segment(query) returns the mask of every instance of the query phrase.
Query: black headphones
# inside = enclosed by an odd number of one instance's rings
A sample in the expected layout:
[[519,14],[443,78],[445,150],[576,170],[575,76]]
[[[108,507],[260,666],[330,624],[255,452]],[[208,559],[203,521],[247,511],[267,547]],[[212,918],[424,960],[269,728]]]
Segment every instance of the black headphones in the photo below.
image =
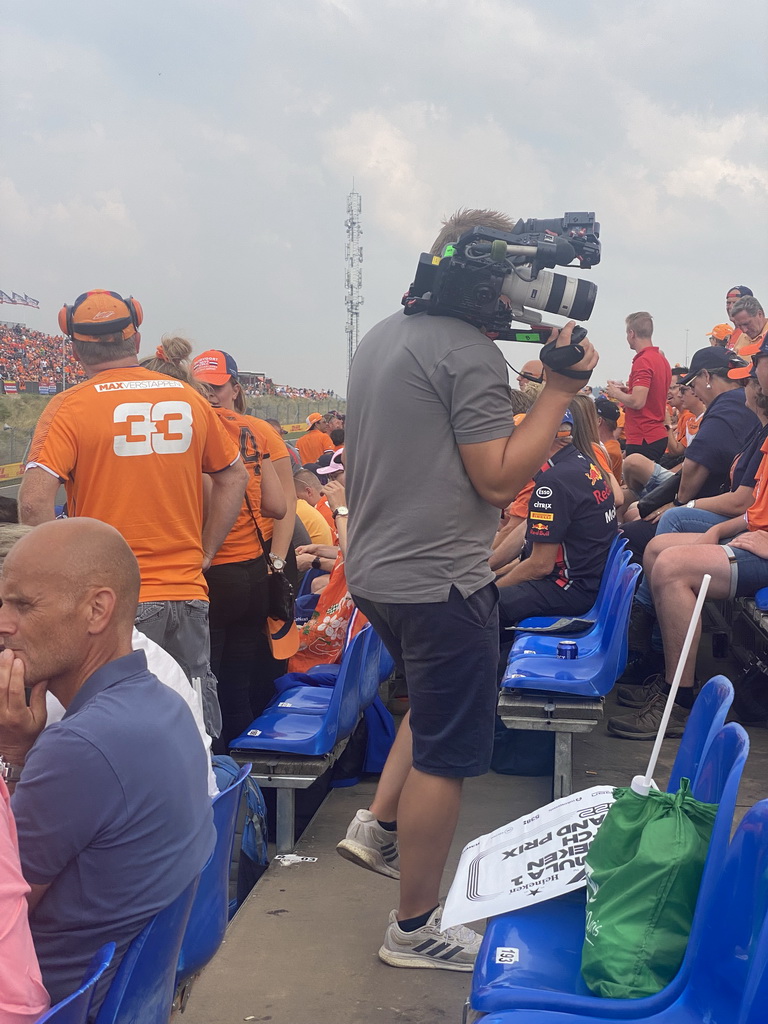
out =
[[[78,333],[98,338],[100,335],[119,333],[132,324],[137,332],[143,320],[143,311],[139,302],[132,297],[124,298],[114,291],[95,290],[80,294],[72,305],[64,305],[57,316],[60,329],[72,339],[76,327]],[[76,310],[89,296],[95,294],[106,294],[122,302],[128,308],[129,316],[115,319],[102,323],[73,324],[73,317]]]

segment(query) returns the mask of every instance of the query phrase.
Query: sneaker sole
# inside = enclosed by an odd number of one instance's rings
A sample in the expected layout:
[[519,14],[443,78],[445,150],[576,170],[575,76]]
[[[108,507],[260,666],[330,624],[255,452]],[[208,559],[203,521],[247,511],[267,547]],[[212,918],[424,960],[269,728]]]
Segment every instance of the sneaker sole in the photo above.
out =
[[374,872],[395,879],[399,879],[400,875],[399,869],[389,867],[381,856],[377,854],[369,848],[349,839],[344,839],[337,845],[336,849],[340,856],[350,862]]
[[448,970],[456,972],[473,972],[475,963],[453,963],[448,961],[424,957],[423,955],[404,952],[395,952],[382,945],[378,953],[379,958],[387,965],[400,968],[415,968]]
[[[610,721],[607,724],[607,731],[613,735],[632,740],[656,740],[657,732],[640,733],[622,729],[621,727],[616,728]],[[665,733],[665,738],[679,738],[683,736],[685,726],[678,727],[668,727]]]

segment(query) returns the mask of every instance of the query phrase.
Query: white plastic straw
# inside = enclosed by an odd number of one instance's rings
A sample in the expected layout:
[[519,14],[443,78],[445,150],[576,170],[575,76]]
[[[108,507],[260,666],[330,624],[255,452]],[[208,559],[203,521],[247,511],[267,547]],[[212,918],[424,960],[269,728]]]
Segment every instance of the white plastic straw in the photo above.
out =
[[653,776],[672,709],[682,673],[688,657],[697,625],[711,580],[711,575],[705,573],[698,595],[670,688],[665,707],[651,754],[645,776],[634,776],[631,785],[632,790],[640,795],[647,796],[651,788],[657,788],[653,782]]

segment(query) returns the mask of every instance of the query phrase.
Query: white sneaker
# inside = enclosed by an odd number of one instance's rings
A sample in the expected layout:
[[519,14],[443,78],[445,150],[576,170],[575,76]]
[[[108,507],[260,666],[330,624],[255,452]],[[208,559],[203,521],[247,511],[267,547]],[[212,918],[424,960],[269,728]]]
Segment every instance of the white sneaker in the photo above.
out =
[[396,910],[391,912],[384,942],[378,953],[380,959],[391,966],[410,968],[433,968],[466,972],[472,972],[482,940],[482,936],[462,925],[441,930],[441,909],[439,906],[431,915],[426,925],[412,932],[402,931],[397,921]]
[[358,810],[347,831],[346,837],[336,847],[339,854],[346,859],[368,869],[396,879],[400,877],[397,833],[385,830],[379,824],[375,816],[367,809]]

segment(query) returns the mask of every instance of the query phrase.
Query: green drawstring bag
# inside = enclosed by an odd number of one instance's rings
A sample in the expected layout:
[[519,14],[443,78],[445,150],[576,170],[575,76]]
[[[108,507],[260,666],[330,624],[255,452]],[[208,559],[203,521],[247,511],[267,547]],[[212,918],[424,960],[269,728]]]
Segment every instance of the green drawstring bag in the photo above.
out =
[[662,990],[677,974],[685,952],[717,807],[692,798],[689,779],[682,779],[679,791],[674,794],[653,790],[645,797],[626,787],[615,790],[616,799],[599,829],[586,856],[587,888],[586,925],[581,967],[583,979],[593,993],[609,998],[642,998]]

